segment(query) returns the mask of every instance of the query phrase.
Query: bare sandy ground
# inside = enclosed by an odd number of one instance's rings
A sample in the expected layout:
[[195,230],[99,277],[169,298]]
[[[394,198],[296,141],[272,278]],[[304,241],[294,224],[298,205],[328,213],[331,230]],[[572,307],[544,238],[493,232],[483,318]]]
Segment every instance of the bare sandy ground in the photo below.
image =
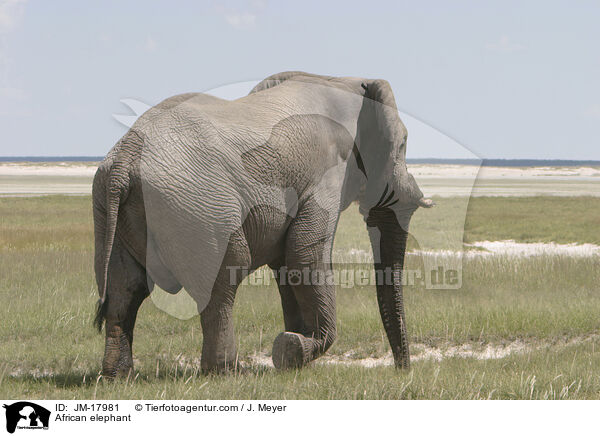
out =
[[37,163],[17,162],[5,162],[0,164],[0,176],[11,176],[15,177],[22,176],[35,176],[39,177],[43,176],[66,177],[93,177],[96,171],[98,164],[97,162],[78,162],[74,163],[68,162]]
[[[408,256],[458,257],[472,258],[497,256],[518,257],[553,256],[561,256],[581,258],[600,256],[600,246],[589,243],[579,244],[575,243],[561,244],[552,242],[548,243],[522,243],[511,240],[503,240],[501,241],[481,241],[465,245],[465,251],[439,250],[415,250],[406,252]],[[349,263],[370,264],[373,260],[371,251],[353,248],[347,251],[334,250],[334,258],[335,262]]]
[[1,162],[0,167],[0,196],[34,196],[58,194],[69,195],[87,195],[91,194],[92,181],[98,164],[97,162],[81,162],[23,163]]
[[[539,195],[562,196],[600,196],[600,168],[580,167],[535,167],[525,168],[481,167],[466,165],[409,165],[409,169],[414,175],[426,195],[447,197],[456,196],[524,196]],[[85,195],[91,193],[91,185],[98,162],[82,162],[20,163],[2,162],[0,166],[0,196],[24,196],[58,194],[77,195]]]
[[488,255],[494,255],[517,256],[525,257],[540,256],[556,255],[572,257],[588,257],[600,255],[600,246],[590,243],[580,244],[572,243],[568,244],[548,243],[519,243],[512,240],[507,240],[503,241],[482,241],[467,245],[467,247],[477,247],[485,251],[472,251],[473,254]]
[[469,165],[421,164],[408,164],[409,170],[415,177],[432,178],[471,178],[475,176],[480,179],[496,179],[500,178],[519,179],[537,178],[541,177],[596,178],[600,178],[600,168],[586,167],[480,167]]
[[[469,165],[424,164],[409,164],[409,170],[415,177],[430,178],[485,178],[489,179],[504,178],[515,179],[547,177],[590,178],[597,178],[600,182],[600,168],[585,167],[481,167]],[[98,166],[98,162],[56,162],[40,163],[18,162],[0,162],[0,175],[22,176],[26,175],[49,176],[93,176]]]
[[[486,344],[469,343],[465,344],[446,344],[439,346],[431,346],[420,343],[410,344],[412,362],[427,360],[440,361],[451,358],[460,358],[482,360],[499,359],[518,354],[524,354],[534,351],[549,349],[558,349],[587,342],[596,339],[599,335],[587,335],[573,338],[568,340],[548,341],[526,341],[519,339],[509,342],[494,344],[490,343]],[[369,367],[390,366],[394,364],[391,352],[381,357],[356,358],[351,351],[342,355],[330,355],[326,354],[314,362],[319,365],[336,365]],[[256,353],[249,358],[251,364],[258,366],[273,367],[271,357],[264,353]]]
[[[430,360],[439,362],[446,359],[455,358],[485,360],[501,359],[514,355],[520,355],[543,350],[557,350],[595,340],[600,336],[596,334],[590,334],[569,339],[549,340],[534,340],[526,341],[519,339],[510,342],[481,344],[477,343],[455,344],[449,343],[438,346],[431,346],[420,343],[411,343],[411,362]],[[328,365],[357,366],[369,368],[390,366],[394,364],[391,352],[382,357],[370,357],[360,358],[355,356],[353,352],[348,352],[342,355],[326,354],[315,361],[313,365]],[[274,368],[271,356],[264,352],[257,352],[240,362],[243,368],[248,366]],[[28,375],[34,378],[41,378],[54,376],[54,372],[50,370],[16,368],[8,374],[14,377]],[[178,355],[176,359],[178,367],[193,367],[200,368],[200,358]],[[167,355],[161,355],[166,361],[171,358]],[[138,360],[134,358],[134,365],[140,365]],[[74,368],[82,370],[84,368]]]
[[409,170],[415,177],[426,195],[447,197],[456,196],[535,196],[539,195],[550,196],[600,196],[600,168],[582,167],[529,167],[521,168],[499,167],[480,167],[468,165],[441,165],[409,165]]

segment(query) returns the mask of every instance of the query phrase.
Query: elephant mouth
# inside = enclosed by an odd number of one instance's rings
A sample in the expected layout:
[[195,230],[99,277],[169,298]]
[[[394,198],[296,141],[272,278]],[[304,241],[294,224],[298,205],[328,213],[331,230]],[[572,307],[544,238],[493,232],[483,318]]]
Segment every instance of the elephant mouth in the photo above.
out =
[[[374,263],[376,279],[377,299],[381,317],[392,352],[396,366],[402,368],[408,368],[410,364],[409,350],[404,310],[402,275],[408,233],[399,223],[395,213],[387,208],[375,208],[370,210],[367,220],[367,225],[375,259]],[[393,281],[385,280],[388,271],[392,272]]]

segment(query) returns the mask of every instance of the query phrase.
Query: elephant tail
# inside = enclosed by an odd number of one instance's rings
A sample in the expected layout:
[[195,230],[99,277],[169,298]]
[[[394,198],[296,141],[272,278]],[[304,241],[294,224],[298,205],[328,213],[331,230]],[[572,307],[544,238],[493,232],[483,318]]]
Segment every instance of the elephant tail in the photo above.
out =
[[115,239],[120,205],[125,199],[128,193],[129,187],[129,165],[128,159],[123,159],[118,153],[110,168],[104,183],[105,191],[105,216],[101,218],[103,222],[104,233],[102,241],[102,251],[98,259],[101,266],[101,278],[99,281],[100,293],[100,297],[98,301],[94,324],[100,332],[105,317],[107,306],[107,290],[110,260]]

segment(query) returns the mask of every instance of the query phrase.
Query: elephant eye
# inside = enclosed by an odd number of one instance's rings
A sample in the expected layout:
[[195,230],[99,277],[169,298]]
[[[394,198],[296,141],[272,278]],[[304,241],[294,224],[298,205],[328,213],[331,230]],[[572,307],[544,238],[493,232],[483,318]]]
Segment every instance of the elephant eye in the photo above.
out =
[[353,147],[352,152],[355,157],[358,168],[368,179],[366,172],[365,166],[357,146],[355,142]]

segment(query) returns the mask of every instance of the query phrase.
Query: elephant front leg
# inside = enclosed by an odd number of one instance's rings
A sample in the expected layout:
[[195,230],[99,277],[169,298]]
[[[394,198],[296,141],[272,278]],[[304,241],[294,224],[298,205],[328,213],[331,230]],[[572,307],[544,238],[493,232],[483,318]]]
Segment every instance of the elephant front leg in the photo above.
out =
[[296,303],[301,315],[301,324],[297,324],[297,328],[291,331],[286,322],[286,331],[279,334],[274,341],[272,354],[275,367],[279,369],[294,368],[300,367],[315,359],[327,351],[336,339],[336,321],[335,290],[333,285],[310,283],[318,275],[327,275],[330,270],[328,265],[323,265],[319,267],[303,267],[299,277],[295,269],[289,269],[292,273],[288,275],[289,279],[294,280],[298,278],[302,280],[306,279],[307,283],[288,285],[293,291]]
[[304,331],[305,327],[300,308],[295,296],[292,286],[286,283],[285,276],[287,268],[283,268],[281,263],[270,264],[270,266],[276,278],[281,299],[284,321],[285,332],[295,332],[300,333]]
[[[335,288],[331,275],[331,264],[329,258],[333,241],[334,226],[327,225],[333,216],[317,205],[309,202],[299,213],[289,229],[286,241],[286,268],[281,270],[279,280],[284,308],[290,310],[286,319],[286,331],[278,335],[274,341],[272,356],[275,367],[280,369],[300,367],[315,359],[327,351],[336,339],[336,317]],[[289,331],[293,323],[294,330]]]

